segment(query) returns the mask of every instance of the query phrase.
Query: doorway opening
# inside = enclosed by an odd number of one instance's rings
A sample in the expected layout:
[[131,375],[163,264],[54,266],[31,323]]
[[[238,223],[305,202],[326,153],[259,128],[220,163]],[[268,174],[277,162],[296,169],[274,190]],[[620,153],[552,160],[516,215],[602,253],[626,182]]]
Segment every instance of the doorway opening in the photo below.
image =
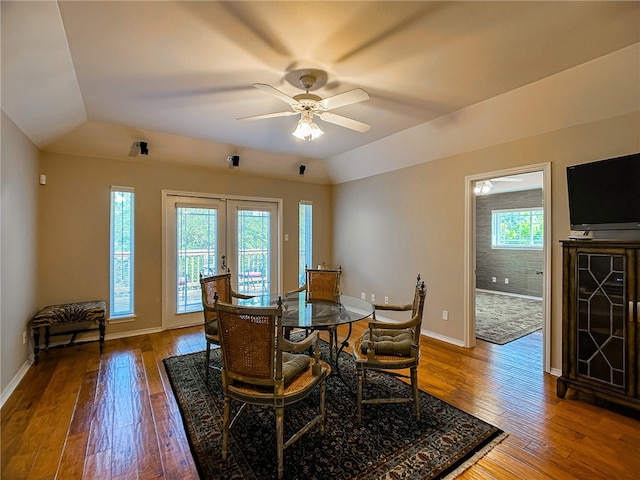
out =
[[549,302],[550,240],[550,164],[540,164],[513,169],[498,171],[467,177],[466,244],[465,347],[475,347],[476,338],[500,345],[508,343],[541,329],[543,347],[542,362],[545,372],[549,369],[550,348],[548,339],[550,311]]

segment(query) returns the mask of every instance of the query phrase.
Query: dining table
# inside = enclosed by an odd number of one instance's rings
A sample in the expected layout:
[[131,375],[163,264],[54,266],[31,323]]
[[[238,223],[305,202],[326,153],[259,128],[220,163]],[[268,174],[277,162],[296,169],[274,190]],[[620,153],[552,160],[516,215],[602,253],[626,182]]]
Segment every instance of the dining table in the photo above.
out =
[[338,360],[345,347],[349,346],[349,341],[352,331],[352,324],[371,316],[374,310],[373,304],[363,299],[342,294],[336,295],[335,301],[325,300],[307,300],[307,292],[303,291],[284,294],[271,294],[259,295],[246,299],[238,299],[238,304],[250,306],[275,306],[281,298],[282,304],[282,320],[284,328],[296,328],[310,330],[325,330],[342,325],[348,325],[347,335],[341,341],[335,359],[335,373],[344,381],[341,374]]

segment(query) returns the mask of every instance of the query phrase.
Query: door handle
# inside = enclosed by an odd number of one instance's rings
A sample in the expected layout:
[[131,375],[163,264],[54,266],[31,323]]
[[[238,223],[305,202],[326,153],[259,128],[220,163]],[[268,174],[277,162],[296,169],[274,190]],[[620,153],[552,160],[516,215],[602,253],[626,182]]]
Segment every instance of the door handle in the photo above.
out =
[[221,272],[225,272],[227,270],[226,255],[222,255],[221,258],[222,262],[221,263]]

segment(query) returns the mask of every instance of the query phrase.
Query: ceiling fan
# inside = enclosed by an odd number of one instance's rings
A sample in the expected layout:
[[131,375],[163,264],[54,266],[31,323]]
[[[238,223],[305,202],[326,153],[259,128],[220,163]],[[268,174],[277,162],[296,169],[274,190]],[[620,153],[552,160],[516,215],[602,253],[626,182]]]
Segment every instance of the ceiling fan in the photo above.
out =
[[326,81],[326,73],[319,70],[304,69],[291,72],[285,77],[291,84],[304,89],[305,93],[297,94],[292,97],[268,84],[257,83],[253,86],[289,104],[292,110],[238,118],[238,120],[256,120],[295,115],[300,115],[300,119],[296,128],[292,134],[298,138],[310,141],[316,139],[324,133],[313,120],[315,115],[326,122],[335,124],[364,134],[370,129],[370,125],[332,112],[330,110],[370,99],[368,93],[362,89],[358,88],[323,99],[309,91],[322,87]]

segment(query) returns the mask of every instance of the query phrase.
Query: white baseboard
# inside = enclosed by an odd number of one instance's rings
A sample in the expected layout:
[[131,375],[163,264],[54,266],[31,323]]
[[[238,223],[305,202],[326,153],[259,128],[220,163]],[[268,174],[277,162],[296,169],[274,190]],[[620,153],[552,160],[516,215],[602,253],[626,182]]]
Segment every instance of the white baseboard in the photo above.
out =
[[434,339],[460,347],[464,347],[464,342],[453,338],[436,333],[429,331],[421,330],[421,334]]
[[483,289],[476,289],[477,292],[480,292],[492,294],[507,296],[534,300],[538,300],[542,301],[544,297],[526,295],[507,292],[498,291]]
[[[17,387],[26,374],[33,363],[33,349],[29,354],[28,359],[23,365],[0,395],[0,409]],[[105,341],[163,332],[163,328],[149,328],[114,334],[105,334]],[[79,343],[99,340],[99,331],[79,333],[75,341]],[[51,341],[49,346],[52,347],[69,344],[68,341]]]
[[24,376],[25,376],[31,365],[31,363],[28,359],[22,366],[16,375],[12,379],[5,389],[2,392],[0,396],[0,408],[4,405],[6,401],[14,391],[17,387]]

